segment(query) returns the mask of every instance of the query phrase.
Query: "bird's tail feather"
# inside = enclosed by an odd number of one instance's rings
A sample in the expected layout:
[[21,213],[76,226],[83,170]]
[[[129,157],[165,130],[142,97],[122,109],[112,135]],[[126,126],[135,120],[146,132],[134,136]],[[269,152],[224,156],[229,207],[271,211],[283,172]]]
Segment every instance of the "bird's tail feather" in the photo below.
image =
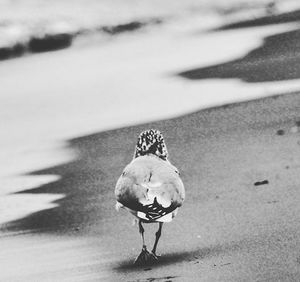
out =
[[118,212],[120,209],[121,208],[125,207],[119,202],[117,202],[115,206],[115,208]]

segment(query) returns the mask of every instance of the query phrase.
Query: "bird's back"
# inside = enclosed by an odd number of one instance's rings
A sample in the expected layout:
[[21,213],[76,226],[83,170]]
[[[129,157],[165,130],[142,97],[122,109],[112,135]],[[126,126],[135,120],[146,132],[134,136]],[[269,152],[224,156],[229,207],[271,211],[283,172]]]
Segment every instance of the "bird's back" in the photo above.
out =
[[158,221],[162,218],[171,213],[181,206],[185,197],[185,190],[177,169],[167,161],[163,160],[155,155],[150,154],[136,158],[125,168],[116,185],[115,194],[118,202],[127,208],[138,217],[151,221]]

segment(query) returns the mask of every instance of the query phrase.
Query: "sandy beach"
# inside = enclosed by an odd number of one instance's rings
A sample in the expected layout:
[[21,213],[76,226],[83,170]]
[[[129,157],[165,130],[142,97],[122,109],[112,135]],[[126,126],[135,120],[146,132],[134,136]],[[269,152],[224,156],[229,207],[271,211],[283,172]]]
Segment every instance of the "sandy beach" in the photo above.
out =
[[[159,36],[154,32],[123,42],[124,38],[117,38],[122,49],[111,44],[75,48],[2,62],[0,69],[2,85],[6,90],[1,99],[6,103],[1,114],[10,126],[9,131],[15,143],[10,141],[8,134],[3,134],[1,146],[8,150],[0,152],[8,163],[1,172],[14,173],[20,176],[16,186],[8,188],[4,185],[0,199],[10,209],[17,209],[21,201],[26,202],[22,216],[13,214],[0,228],[0,281],[248,281],[300,281],[300,92],[298,60],[300,50],[296,44],[299,36],[298,11],[290,13],[260,18],[211,29],[200,35],[193,30],[172,25],[162,27]],[[141,245],[138,227],[132,225],[133,217],[125,211],[115,211],[114,186],[125,165],[131,161],[138,134],[149,127],[159,129],[164,135],[172,163],[179,168],[186,190],[186,200],[173,222],[165,225],[157,251],[162,255],[157,263],[150,266],[133,266],[134,259],[140,251]],[[146,225],[146,242],[152,244],[157,225]],[[128,97],[137,103],[129,110],[119,105],[126,105]],[[218,50],[217,42],[223,42],[224,55]],[[161,49],[153,51],[152,42],[158,42]],[[16,91],[15,78],[23,83]],[[205,95],[212,96],[204,103],[200,103]],[[41,104],[38,97],[42,94],[46,104]],[[162,103],[157,103],[157,93],[161,94]],[[107,124],[107,128],[98,128],[97,123]],[[128,96],[119,94],[120,85]],[[145,106],[145,97],[154,98]],[[22,149],[15,149],[14,144],[23,144]],[[32,210],[28,209],[32,200],[36,201]],[[6,201],[10,196],[13,200],[10,207]],[[239,43],[231,47],[232,38]],[[176,50],[169,47],[178,42]],[[118,126],[121,116],[125,123]],[[21,157],[33,162],[21,162]],[[57,68],[62,63],[66,69]],[[111,113],[120,113],[118,118]],[[212,55],[205,55],[211,49]]]
[[[300,278],[299,259],[300,255],[299,244],[299,199],[299,155],[300,151],[299,118],[300,97],[298,92],[244,103],[205,110],[179,118],[101,133],[72,140],[68,144],[78,152],[78,159],[71,163],[35,173],[58,174],[63,178],[59,181],[28,192],[33,193],[65,193],[67,197],[59,201],[59,207],[34,214],[24,219],[7,225],[7,231],[32,231],[30,235],[8,235],[1,239],[3,243],[0,260],[3,267],[2,274],[3,279],[38,280],[80,281],[100,280],[117,281],[191,281],[197,277],[202,281],[296,281]],[[159,249],[163,255],[158,265],[144,268],[133,268],[132,262],[140,247],[140,240],[136,227],[131,226],[131,216],[125,212],[117,213],[114,209],[113,186],[124,165],[130,161],[136,137],[141,130],[149,127],[159,128],[164,133],[172,161],[179,167],[187,190],[187,199],[175,221],[165,227]],[[255,183],[265,180],[269,183],[255,186]],[[17,258],[20,263],[14,263]]]

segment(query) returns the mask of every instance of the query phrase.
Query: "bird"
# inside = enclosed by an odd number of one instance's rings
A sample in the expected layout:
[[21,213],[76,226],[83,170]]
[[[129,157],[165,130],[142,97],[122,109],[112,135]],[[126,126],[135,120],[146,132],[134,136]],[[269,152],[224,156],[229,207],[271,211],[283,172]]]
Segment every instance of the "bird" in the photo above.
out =
[[[135,260],[133,264],[144,264],[151,263],[158,261],[157,248],[158,242],[161,236],[163,223],[172,221],[185,199],[185,188],[180,176],[179,170],[169,162],[167,148],[162,134],[159,130],[153,129],[149,129],[140,133],[135,148],[133,159],[124,169],[115,186],[116,209],[124,208],[136,217],[142,241],[142,251]],[[146,249],[143,223],[158,223],[158,229],[155,235],[155,240],[151,253]]]

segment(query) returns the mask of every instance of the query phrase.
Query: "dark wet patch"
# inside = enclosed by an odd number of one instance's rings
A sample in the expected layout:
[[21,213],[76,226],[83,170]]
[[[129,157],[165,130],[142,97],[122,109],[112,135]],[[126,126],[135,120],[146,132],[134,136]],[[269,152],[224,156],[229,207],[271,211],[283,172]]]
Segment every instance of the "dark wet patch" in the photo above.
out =
[[262,181],[258,181],[253,184],[256,186],[257,186],[269,184],[269,181],[268,180],[264,180]]
[[161,24],[163,21],[160,19],[156,18],[154,19],[150,19],[152,20],[141,22],[143,21],[133,21],[128,23],[116,25],[100,27],[99,30],[109,34],[111,35],[115,35],[126,32],[130,32],[138,30],[148,25],[155,24]]
[[20,44],[16,44],[11,47],[1,47],[0,50],[0,60],[4,60],[12,58],[15,58],[20,56],[24,54],[26,49],[24,45]]
[[231,264],[230,261],[229,263],[219,264],[214,263],[213,266],[214,267],[219,267],[217,266],[221,267],[226,266]]
[[163,277],[155,277],[145,278],[134,280],[130,280],[127,282],[151,282],[155,281],[166,282],[174,281],[172,279],[178,278],[180,276],[165,276]]
[[63,33],[61,34],[45,35],[42,37],[35,37],[31,38],[28,45],[29,51],[34,52],[40,52],[53,51],[66,48],[70,46],[71,46],[73,38],[73,34]]
[[113,26],[109,26],[103,27],[102,28],[103,31],[112,35],[118,34],[120,33],[133,31],[141,28],[146,25],[145,24],[145,23],[140,22],[136,21],[130,23]]
[[276,134],[280,136],[284,135],[285,133],[286,132],[282,129],[278,129],[280,130],[277,130]]
[[54,34],[52,35],[45,35],[41,37],[34,37],[30,38],[28,42],[18,43],[14,45],[7,47],[0,47],[0,61],[3,60],[11,59],[19,57],[29,52],[34,53],[59,50],[71,46],[74,35],[72,34]]
[[227,263],[222,264],[219,266],[223,267],[221,266],[226,266],[232,264],[229,262]]
[[280,202],[277,200],[272,200],[274,201],[269,201],[266,203],[270,204],[274,204]]
[[279,24],[300,21],[300,10],[278,14],[274,14],[276,11],[275,7],[271,5],[271,6],[265,8],[267,8],[266,13],[267,11],[268,15],[261,17],[237,22],[228,24],[221,27],[215,30],[220,30],[236,29],[252,27],[269,25],[274,24]]
[[249,83],[254,83],[272,81],[280,81],[300,78],[300,47],[299,43],[300,35],[300,29],[295,30],[269,36],[264,39],[262,46],[250,52],[245,56],[225,63],[213,65],[207,67],[195,68],[178,73],[178,75],[184,78],[192,80],[211,79],[225,79],[238,78]]

